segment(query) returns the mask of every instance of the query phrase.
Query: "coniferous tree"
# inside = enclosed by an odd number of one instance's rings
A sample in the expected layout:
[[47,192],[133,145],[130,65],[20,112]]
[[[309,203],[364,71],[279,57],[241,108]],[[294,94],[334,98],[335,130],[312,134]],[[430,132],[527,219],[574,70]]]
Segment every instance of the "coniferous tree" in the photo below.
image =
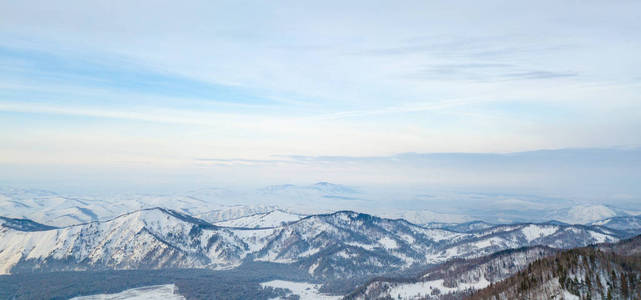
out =
[[623,297],[627,299],[629,295],[627,278],[626,274],[623,272],[621,274],[621,289]]

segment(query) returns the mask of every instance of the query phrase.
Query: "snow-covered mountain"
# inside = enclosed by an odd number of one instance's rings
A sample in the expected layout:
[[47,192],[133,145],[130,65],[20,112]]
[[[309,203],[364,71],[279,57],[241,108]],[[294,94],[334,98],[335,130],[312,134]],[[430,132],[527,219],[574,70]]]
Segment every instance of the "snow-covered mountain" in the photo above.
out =
[[244,257],[253,250],[261,248],[273,231],[265,230],[242,231],[238,233],[174,211],[159,208],[142,210],[126,214],[105,222],[96,222],[42,231],[25,231],[4,227],[0,228],[0,274],[12,271],[39,269],[67,270],[90,269],[123,269],[188,267],[205,268],[227,268],[239,265]]
[[278,235],[263,249],[256,254],[256,260],[283,263],[295,263],[315,278],[334,278],[362,276],[384,272],[394,269],[402,269],[417,264],[427,263],[426,254],[438,244],[459,239],[462,235],[458,233],[436,229],[426,229],[403,220],[385,219],[349,211],[343,211],[335,213],[309,216],[282,228]]
[[421,299],[427,297],[440,298],[446,296],[456,296],[461,297],[465,293],[471,290],[481,289],[506,278],[520,271],[533,261],[553,254],[559,251],[552,248],[541,246],[536,246],[512,250],[501,251],[481,258],[452,260],[435,268],[430,269],[417,277],[407,278],[375,278],[343,298],[347,300],[358,299],[384,299],[388,298],[399,299]]
[[345,277],[382,273],[392,270],[401,270],[416,266],[441,263],[453,258],[469,258],[478,257],[503,250],[536,245],[545,245],[557,248],[568,248],[602,242],[615,241],[619,240],[619,233],[602,229],[583,226],[540,224],[523,224],[498,226],[469,233],[464,233],[440,229],[429,229],[401,220],[386,219],[364,214],[344,211],[331,214],[310,216],[285,227],[267,247],[256,254],[256,260],[286,263],[296,263],[311,275],[318,278]]
[[559,299],[641,299],[641,285],[638,284],[641,277],[641,253],[628,251],[632,249],[641,249],[641,235],[606,247],[590,247],[580,248],[563,251],[530,264],[527,268],[497,284],[474,293],[467,299]]
[[506,249],[513,249],[528,246],[543,245],[555,248],[571,248],[595,243],[612,242],[618,241],[620,237],[627,236],[619,232],[602,228],[577,225],[564,225],[544,223],[540,224],[522,224],[502,225],[465,234],[466,238],[462,241],[451,243],[447,248],[433,254],[434,262],[441,262],[453,257],[461,257],[465,258],[482,256]]
[[0,273],[27,272],[37,269],[44,270],[169,268],[234,268],[244,263],[255,262],[283,264],[304,272],[319,280],[332,280],[342,278],[364,277],[421,266],[441,263],[453,258],[475,258],[503,250],[541,244],[557,248],[570,248],[594,243],[619,241],[623,234],[606,228],[549,224],[526,224],[506,225],[465,233],[441,229],[429,229],[401,220],[386,219],[349,211],[310,216],[273,228],[239,228],[218,226],[176,211],[162,208],[152,208],[125,214],[110,220],[38,231],[28,231],[3,225],[0,229]]
[[615,243],[608,243],[590,247],[562,250],[541,246],[537,246],[503,251],[475,259],[453,260],[431,269],[416,277],[375,278],[344,297],[345,300],[361,299],[542,299],[638,299],[641,288],[634,284],[640,277],[638,257],[641,253],[641,235]]
[[548,216],[548,219],[553,220],[558,220],[570,224],[585,224],[611,217],[618,216],[617,212],[613,209],[604,205],[578,205],[567,208],[558,210]]

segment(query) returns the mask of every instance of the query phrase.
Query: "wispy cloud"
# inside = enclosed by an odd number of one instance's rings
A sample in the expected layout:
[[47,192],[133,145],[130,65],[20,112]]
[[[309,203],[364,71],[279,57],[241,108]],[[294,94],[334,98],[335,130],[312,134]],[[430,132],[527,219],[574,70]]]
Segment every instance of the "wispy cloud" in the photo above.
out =
[[482,98],[476,97],[467,97],[469,98],[454,99],[439,101],[430,101],[385,107],[381,108],[366,110],[361,110],[345,111],[311,117],[309,119],[325,120],[329,120],[349,118],[354,118],[371,116],[412,112],[430,111],[439,110],[481,102],[489,100],[479,100]]
[[139,106],[127,108],[80,105],[60,105],[40,103],[0,101],[0,111],[5,112],[11,112],[52,115],[85,117],[120,120],[127,120],[147,122],[167,124],[177,124],[210,127],[224,127],[233,124],[238,128],[254,127],[252,122],[265,122],[269,120],[272,122],[278,122],[278,119],[230,113],[219,113],[211,111],[184,110]]
[[[530,54],[530,55],[547,53],[555,51],[572,49],[578,47],[568,42],[560,42],[553,44],[542,44],[527,40],[534,38],[515,35],[500,35],[498,36],[435,36],[407,39],[395,47],[386,47],[364,50],[352,53],[356,55],[391,56],[424,55],[428,55],[438,57],[445,59],[466,59],[479,61],[477,60],[481,59],[485,61],[513,59],[519,56]],[[494,63],[484,63],[472,62],[466,65],[477,66],[481,66]]]
[[528,71],[526,72],[509,73],[501,75],[501,77],[512,79],[549,79],[569,77],[575,77],[579,74],[575,72],[565,72],[543,71]]
[[217,165],[244,165],[279,164],[283,163],[287,164],[296,163],[298,162],[296,160],[288,159],[287,160],[283,159],[271,159],[267,160],[261,159],[243,159],[239,158],[235,159],[217,158],[196,158],[194,159],[196,162]]
[[[50,114],[107,118],[145,121],[166,123],[189,124],[208,124],[191,117],[177,117],[169,115],[147,112],[142,112],[118,110],[112,110],[101,108],[86,108],[63,106],[55,106],[44,104],[38,104],[14,102],[0,102],[0,111],[11,112],[33,113]],[[172,113],[175,115],[175,111]]]
[[526,67],[513,64],[499,63],[459,63],[457,64],[435,64],[426,66],[413,74],[407,75],[407,78],[414,79],[466,81],[489,82],[512,80],[529,80],[552,79],[574,77],[580,75],[576,72],[544,71],[542,70],[530,69]]
[[574,77],[578,76],[578,71],[562,71],[552,70],[549,66],[533,65],[526,57],[544,57],[554,53],[576,50],[580,46],[564,42],[559,42],[552,44],[540,44],[521,36],[505,35],[504,36],[464,37],[439,36],[409,39],[396,47],[365,50],[354,54],[361,55],[400,57],[412,58],[417,61],[426,61],[430,63],[417,66],[416,70],[405,73],[402,77],[409,79],[416,79],[446,81],[466,81],[489,82],[512,80],[535,80]]
[[264,104],[274,101],[266,96],[260,96],[246,88],[212,83],[150,68],[138,62],[115,56],[103,55],[99,57],[83,55],[67,51],[60,53],[29,49],[11,48],[4,46],[0,46],[0,71],[3,79],[15,82],[29,83],[33,86],[53,84],[83,88],[88,87],[153,95],[200,99],[223,102]]

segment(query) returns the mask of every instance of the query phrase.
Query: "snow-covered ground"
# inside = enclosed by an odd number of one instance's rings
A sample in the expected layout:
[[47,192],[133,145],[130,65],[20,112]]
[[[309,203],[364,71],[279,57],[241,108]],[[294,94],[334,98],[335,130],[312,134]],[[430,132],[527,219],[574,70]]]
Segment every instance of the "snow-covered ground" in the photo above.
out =
[[261,283],[261,287],[267,287],[289,289],[293,295],[298,295],[301,300],[330,300],[339,299],[343,296],[337,296],[327,295],[319,292],[320,285],[303,282],[298,282],[279,280],[275,280],[267,282]]
[[407,284],[401,284],[393,288],[389,291],[389,295],[395,298],[399,297],[399,299],[416,299],[427,295],[431,295],[436,288],[440,294],[445,294],[471,288],[479,290],[490,285],[490,282],[483,277],[479,281],[469,284],[459,283],[459,286],[454,288],[446,287],[443,279]]
[[581,298],[576,295],[572,294],[566,290],[563,290],[562,293],[562,297],[559,299],[570,300],[581,300],[579,299]]
[[168,284],[164,285],[158,285],[129,289],[119,293],[109,294],[101,294],[86,296],[82,296],[73,298],[70,300],[147,300],[161,299],[166,300],[184,300],[185,298],[177,293],[177,287],[173,284]]

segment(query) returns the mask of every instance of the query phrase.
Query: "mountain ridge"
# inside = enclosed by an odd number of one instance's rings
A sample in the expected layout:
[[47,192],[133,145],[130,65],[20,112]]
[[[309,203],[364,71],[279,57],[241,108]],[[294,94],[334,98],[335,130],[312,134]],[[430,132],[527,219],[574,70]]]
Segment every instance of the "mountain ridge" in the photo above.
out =
[[[97,221],[37,232],[23,232],[0,226],[0,264],[4,273],[9,273],[16,266],[15,271],[66,269],[57,260],[70,260],[76,268],[92,269],[165,268],[170,266],[194,268],[233,268],[250,261],[284,264],[299,269],[320,280],[366,276],[445,262],[452,258],[473,258],[507,249],[542,244],[558,248],[568,248],[606,241],[617,241],[624,236],[619,232],[597,227],[567,225],[533,224],[500,225],[467,233],[426,228],[402,219],[389,219],[349,210],[307,216],[279,227],[267,228],[237,228],[220,226],[175,210],[157,207],[130,212],[106,221]],[[123,249],[134,255],[134,259],[124,259]]]

